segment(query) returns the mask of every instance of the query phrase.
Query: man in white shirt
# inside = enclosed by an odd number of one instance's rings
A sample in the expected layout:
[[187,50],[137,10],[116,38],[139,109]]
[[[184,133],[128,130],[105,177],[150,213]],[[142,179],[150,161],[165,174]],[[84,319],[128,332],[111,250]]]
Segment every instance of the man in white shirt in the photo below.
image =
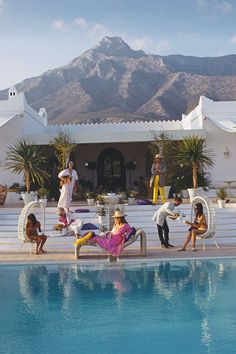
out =
[[73,169],[73,162],[71,161],[69,161],[68,166],[69,167],[65,169],[58,174],[58,176],[61,180],[63,178],[61,177],[68,176],[68,174],[71,178],[71,181],[69,189],[70,199],[71,201],[73,195],[76,191],[77,190],[77,186],[78,176],[76,170]]
[[174,199],[174,202],[167,202],[162,205],[153,216],[153,220],[157,225],[158,233],[162,248],[167,248],[172,247],[174,246],[169,243],[169,228],[166,219],[168,216],[174,218],[178,218],[179,214],[173,211],[175,207],[180,205],[182,203],[182,199],[178,197]]

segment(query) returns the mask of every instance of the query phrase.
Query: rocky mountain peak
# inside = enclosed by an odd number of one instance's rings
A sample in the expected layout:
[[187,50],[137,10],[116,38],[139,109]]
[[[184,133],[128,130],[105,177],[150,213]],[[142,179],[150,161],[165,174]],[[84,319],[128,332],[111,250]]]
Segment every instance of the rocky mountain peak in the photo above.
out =
[[107,56],[121,57],[136,58],[140,58],[147,55],[141,50],[135,50],[131,49],[127,43],[125,43],[121,37],[110,37],[106,36],[94,47],[91,49],[97,52],[101,53]]

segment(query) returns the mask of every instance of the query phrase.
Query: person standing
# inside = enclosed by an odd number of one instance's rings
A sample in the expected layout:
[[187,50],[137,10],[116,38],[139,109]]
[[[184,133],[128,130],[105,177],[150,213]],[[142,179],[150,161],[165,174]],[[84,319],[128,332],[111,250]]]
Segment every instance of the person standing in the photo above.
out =
[[153,184],[153,204],[157,204],[158,198],[158,189],[159,187],[162,204],[166,203],[165,188],[164,190],[165,183],[165,179],[166,167],[161,155],[160,154],[156,154],[154,158],[154,161],[151,168],[151,173],[152,175],[150,181],[150,186],[151,188]]
[[69,208],[71,203],[71,189],[70,187],[71,183],[71,179],[70,175],[66,175],[62,177],[61,178],[61,184],[62,182],[61,192],[57,207],[60,208],[64,208],[68,214],[69,210],[70,212]]
[[75,192],[76,194],[77,189],[77,185],[78,177],[77,173],[75,169],[73,169],[74,163],[73,165],[73,161],[69,161],[68,164],[68,168],[65,169],[58,174],[59,179],[63,182],[63,177],[68,176],[70,176],[71,180],[70,184],[69,185],[69,192],[70,200],[72,200],[72,197]]
[[174,208],[182,203],[182,199],[178,197],[176,198],[175,198],[173,202],[167,202],[162,205],[153,216],[153,220],[157,225],[158,235],[161,243],[161,247],[164,248],[175,247],[169,243],[169,229],[166,218],[169,216],[173,218],[178,218],[179,214],[174,212]]

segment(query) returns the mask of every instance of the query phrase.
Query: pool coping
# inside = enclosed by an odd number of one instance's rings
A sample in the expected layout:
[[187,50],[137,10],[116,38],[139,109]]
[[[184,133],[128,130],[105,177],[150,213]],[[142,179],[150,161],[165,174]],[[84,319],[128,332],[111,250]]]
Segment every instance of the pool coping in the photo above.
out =
[[49,261],[36,261],[38,262],[28,261],[10,262],[8,261],[4,262],[0,262],[0,266],[12,266],[33,265],[46,265],[44,266],[51,265],[61,265],[66,264],[71,265],[86,266],[90,267],[95,266],[100,266],[102,265],[108,267],[126,266],[139,265],[141,266],[146,265],[155,265],[154,263],[184,261],[193,261],[197,260],[200,261],[209,260],[213,260],[236,259],[236,255],[231,255],[229,256],[223,255],[221,256],[217,256],[195,257],[178,257],[174,258],[172,257],[167,258],[150,258],[141,260],[139,259],[124,259],[116,261],[110,261],[102,259],[101,260],[95,259],[97,260],[82,260],[78,261],[74,260]]

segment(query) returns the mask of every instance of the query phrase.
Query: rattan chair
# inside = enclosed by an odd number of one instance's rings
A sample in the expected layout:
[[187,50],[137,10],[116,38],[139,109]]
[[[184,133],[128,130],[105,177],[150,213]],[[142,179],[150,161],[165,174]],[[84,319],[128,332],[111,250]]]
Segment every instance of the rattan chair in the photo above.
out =
[[32,244],[36,242],[35,241],[31,241],[28,237],[26,233],[26,229],[27,219],[28,215],[32,213],[35,214],[37,220],[40,222],[41,226],[42,233],[44,233],[45,225],[45,208],[43,203],[38,201],[34,201],[25,205],[25,207],[23,208],[19,217],[18,224],[18,239],[22,242],[22,246],[20,248],[19,252],[21,251],[25,244],[28,244],[30,253],[32,253]]
[[216,213],[215,208],[211,200],[204,196],[197,196],[195,197],[194,197],[191,203],[192,204],[191,215],[191,222],[193,222],[195,218],[194,208],[197,203],[201,203],[203,205],[203,209],[205,210],[204,214],[206,215],[207,223],[208,227],[206,232],[203,234],[199,235],[198,234],[196,238],[201,240],[202,242],[203,252],[205,249],[205,243],[206,239],[213,239],[214,242],[217,248],[219,248],[219,246],[216,240],[215,241],[216,223]]

